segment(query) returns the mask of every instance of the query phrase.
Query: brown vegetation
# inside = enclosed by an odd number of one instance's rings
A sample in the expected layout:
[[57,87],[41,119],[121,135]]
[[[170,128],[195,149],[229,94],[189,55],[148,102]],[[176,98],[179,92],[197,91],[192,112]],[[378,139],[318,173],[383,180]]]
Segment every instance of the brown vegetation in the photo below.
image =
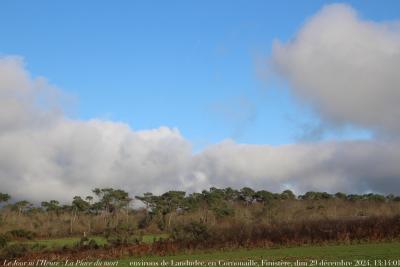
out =
[[[333,195],[323,192],[309,192],[297,198],[289,189],[279,194],[263,191],[254,191],[248,187],[240,190],[212,188],[208,191],[188,195],[181,191],[170,191],[158,197],[150,193],[135,197],[144,203],[145,208],[133,209],[129,206],[132,200],[125,191],[109,189],[94,189],[98,201],[93,203],[93,197],[87,197],[85,201],[80,197],[75,197],[71,204],[62,206],[56,201],[43,202],[41,207],[35,207],[27,202],[18,202],[3,206],[0,215],[0,243],[4,257],[19,257],[25,253],[31,258],[46,256],[56,259],[64,257],[75,258],[114,258],[133,255],[169,254],[184,250],[248,247],[297,245],[310,244],[363,242],[400,239],[400,198],[390,195],[385,197],[377,194],[347,195],[340,193]],[[74,246],[56,250],[46,251],[15,245],[7,245],[7,240],[75,236],[84,236],[80,243]],[[143,233],[169,232],[169,239],[144,245],[140,240]],[[108,239],[107,246],[98,246],[94,240],[84,239],[92,235],[102,235]],[[8,200],[6,195],[2,194],[3,199]]]
[[268,247],[335,243],[370,242],[399,240],[400,234],[400,216],[387,218],[383,217],[376,217],[347,220],[322,220],[299,223],[289,223],[276,225],[254,224],[247,225],[237,224],[209,227],[201,223],[192,223],[175,227],[172,238],[168,240],[154,242],[153,244],[128,244],[111,247],[100,247],[95,249],[88,247],[79,247],[56,251],[26,253],[22,258],[26,260],[43,259],[59,260],[90,259],[112,259],[133,256],[156,255],[168,255],[183,252],[189,253],[201,249],[223,249]]

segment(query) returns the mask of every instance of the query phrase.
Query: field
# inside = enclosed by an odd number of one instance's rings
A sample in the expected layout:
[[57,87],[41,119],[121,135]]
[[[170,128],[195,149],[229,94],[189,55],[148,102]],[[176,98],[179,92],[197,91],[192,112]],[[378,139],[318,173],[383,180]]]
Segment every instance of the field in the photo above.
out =
[[[360,267],[365,266],[400,266],[400,242],[386,242],[384,243],[368,243],[344,245],[303,246],[299,247],[265,248],[247,249],[194,251],[190,253],[180,253],[175,255],[159,256],[132,257],[121,259],[109,260],[105,260],[100,263],[93,260],[89,261],[82,260],[76,261],[71,261],[67,264],[62,266],[162,266],[170,267],[177,266],[273,266],[356,266]],[[78,242],[79,238],[65,238],[59,239],[31,241],[31,244],[37,243],[49,247],[59,247],[65,245],[71,245]],[[165,235],[148,235],[143,238],[147,242],[151,242],[156,238],[165,237]],[[100,243],[106,243],[106,240],[99,238],[94,238]]]
[[[384,260],[389,260],[393,262],[387,262],[386,266],[400,266],[400,242],[391,243],[344,245],[314,246],[295,247],[289,248],[255,249],[248,250],[244,249],[231,251],[194,253],[189,255],[179,255],[160,257],[130,258],[119,261],[119,266],[138,266],[142,261],[149,262],[157,262],[161,263],[163,260],[167,262],[169,266],[187,266],[196,261],[205,263],[210,266],[238,266],[238,264],[243,264],[240,266],[262,266],[261,260],[264,260],[264,266],[279,262],[288,262],[293,263],[299,260],[299,267],[301,262],[306,266],[336,266],[343,260],[349,262],[348,266],[383,266]],[[182,265],[188,260],[190,264]],[[253,264],[248,260],[255,260]],[[286,266],[296,266],[293,264]]]

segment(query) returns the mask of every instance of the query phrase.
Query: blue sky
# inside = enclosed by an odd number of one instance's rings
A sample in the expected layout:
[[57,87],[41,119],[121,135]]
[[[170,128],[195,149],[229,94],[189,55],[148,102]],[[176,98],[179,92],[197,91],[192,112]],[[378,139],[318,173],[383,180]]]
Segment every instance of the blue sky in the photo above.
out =
[[[297,142],[304,126],[317,124],[316,115],[306,106],[300,105],[283,82],[259,74],[265,70],[273,41],[277,39],[285,42],[295,34],[306,20],[331,1],[62,1],[13,1],[0,2],[0,55],[21,55],[27,64],[27,68],[33,76],[43,76],[67,93],[73,95],[77,101],[70,116],[81,119],[100,118],[126,122],[134,129],[151,129],[161,126],[176,127],[194,146],[195,150],[231,137],[239,143],[262,144],[283,144]],[[400,8],[400,1],[347,1],[364,19],[378,21],[397,19]],[[324,139],[351,139],[368,138],[369,133],[361,130],[348,130],[344,132],[332,132],[325,134]]]

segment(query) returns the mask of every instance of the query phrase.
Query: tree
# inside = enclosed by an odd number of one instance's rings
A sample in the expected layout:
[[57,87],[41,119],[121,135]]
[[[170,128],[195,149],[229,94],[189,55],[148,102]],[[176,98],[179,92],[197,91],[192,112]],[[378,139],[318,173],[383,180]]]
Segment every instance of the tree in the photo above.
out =
[[379,194],[369,193],[370,194],[365,194],[363,195],[363,199],[377,202],[382,202],[386,201],[386,200],[385,196]]
[[0,204],[3,202],[8,202],[8,200],[12,197],[8,194],[4,193],[0,193]]
[[90,207],[90,203],[89,202],[84,200],[79,196],[75,196],[73,199],[72,204],[73,209],[78,212],[86,212],[88,211]]
[[91,205],[94,198],[92,197],[94,196],[86,196],[86,198],[85,198],[88,203],[89,201],[90,206]]
[[[73,232],[73,224],[78,217],[80,212],[88,212],[90,208],[90,203],[84,200],[79,196],[75,196],[73,199],[72,204],[70,207],[71,212],[70,227],[70,234],[74,233]],[[89,232],[90,230],[90,223],[89,225]]]
[[[120,189],[106,188],[101,189],[95,188],[92,192],[96,195],[99,201],[93,204],[94,208],[98,210],[102,209],[106,215],[113,215],[116,219],[116,225],[118,222],[118,212],[125,208],[126,215],[126,219],[128,220],[129,206],[132,201],[128,193]],[[111,223],[110,219],[107,223]]]
[[307,192],[303,195],[299,196],[300,199],[307,200],[316,200],[329,199],[333,198],[333,196],[326,192],[318,192],[311,191]]
[[255,194],[254,190],[248,187],[245,187],[241,189],[239,193],[239,199],[244,202],[248,205],[253,202]]
[[204,196],[206,201],[207,201],[208,206],[212,209],[216,207],[221,206],[225,199],[225,193],[223,189],[218,189],[214,187],[211,187],[209,191],[210,192],[204,191],[203,192],[203,196]]
[[132,199],[130,198],[129,197],[128,193],[124,191],[119,189],[107,188],[101,189],[97,188],[92,191],[94,192],[99,199],[99,202],[106,212],[111,213],[123,207],[125,207],[131,203]]
[[265,190],[259,190],[261,191],[257,191],[254,195],[254,197],[256,201],[264,204],[268,204],[272,202],[273,200],[277,198],[275,195],[275,194]]
[[286,190],[284,191],[280,194],[280,198],[286,200],[292,200],[296,199],[296,197],[294,193],[290,190]]
[[229,201],[230,202],[234,202],[238,199],[239,195],[239,192],[238,191],[233,189],[229,187],[228,187],[223,190],[224,192],[224,196],[225,200]]
[[41,206],[46,210],[44,211],[51,212],[55,212],[58,216],[61,209],[60,203],[56,200],[51,200],[48,202],[45,201],[41,203]]
[[346,194],[341,192],[337,192],[334,196],[335,196],[335,198],[339,199],[343,199],[343,200],[347,199],[347,195]]
[[203,202],[204,202],[203,197],[204,196],[200,193],[195,192],[193,193],[192,193],[186,197],[186,209],[188,212],[192,212],[198,210]]
[[347,194],[347,199],[351,201],[355,201],[362,200],[363,197],[361,195],[355,194],[349,194],[348,196]]
[[161,198],[159,202],[160,208],[162,209],[162,213],[165,221],[166,215],[169,214],[168,222],[167,224],[169,228],[170,226],[172,217],[174,212],[180,211],[184,211],[185,209],[185,198],[186,192],[182,191],[169,191],[160,196],[162,197]]
[[29,211],[33,206],[33,204],[32,204],[26,200],[22,200],[17,202],[12,205],[11,209],[18,212],[19,216],[20,215],[25,212]]

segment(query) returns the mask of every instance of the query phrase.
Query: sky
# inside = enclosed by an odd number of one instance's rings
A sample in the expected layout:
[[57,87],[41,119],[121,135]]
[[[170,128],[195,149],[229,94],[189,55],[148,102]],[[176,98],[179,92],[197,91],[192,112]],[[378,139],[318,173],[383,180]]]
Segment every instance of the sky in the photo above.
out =
[[398,72],[400,65],[400,3],[396,1],[303,1],[0,1],[0,34],[0,175],[1,189],[19,198],[39,199],[45,193],[50,197],[69,199],[73,193],[86,193],[97,186],[111,186],[125,188],[133,194],[152,190],[158,193],[171,189],[200,190],[213,186],[252,187],[274,191],[291,189],[298,193],[310,190],[361,192],[399,193],[400,169],[396,163],[400,159],[398,135],[400,131],[400,83]]

